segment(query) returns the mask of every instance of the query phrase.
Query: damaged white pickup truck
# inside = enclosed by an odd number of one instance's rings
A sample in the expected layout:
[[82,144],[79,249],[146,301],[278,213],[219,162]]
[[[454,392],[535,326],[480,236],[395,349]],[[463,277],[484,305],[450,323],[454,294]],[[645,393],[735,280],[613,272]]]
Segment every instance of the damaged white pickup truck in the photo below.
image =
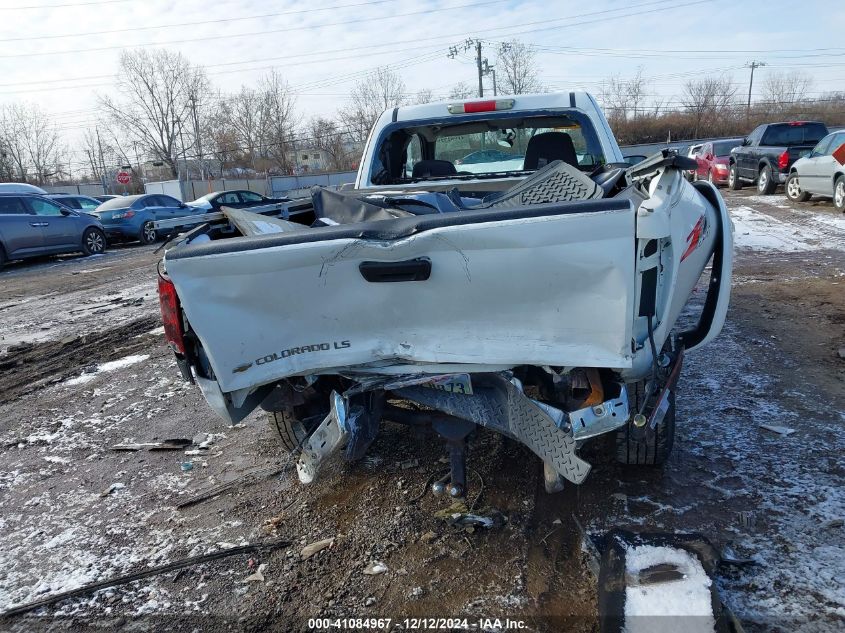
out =
[[[201,223],[172,241],[160,265],[159,291],[166,335],[185,378],[198,384],[211,407],[228,421],[239,421],[260,405],[288,450],[301,450],[297,471],[303,483],[313,480],[322,461],[340,449],[348,460],[361,459],[383,422],[430,426],[445,439],[451,457],[451,475],[436,486],[454,496],[464,495],[466,442],[479,425],[521,441],[543,461],[547,490],[559,490],[564,479],[580,484],[591,468],[577,453],[583,441],[614,432],[617,458],[625,464],[648,465],[664,463],[672,448],[675,423],[675,389],[684,354],[718,335],[728,309],[732,260],[732,225],[720,194],[709,182],[688,183],[683,175],[690,160],[664,151],[629,169],[594,98],[575,92],[408,106],[385,111],[369,135],[354,188],[341,191],[315,188],[310,199],[291,201],[273,216],[231,211],[195,219]],[[686,332],[674,328],[708,262],[712,264],[703,307]]]

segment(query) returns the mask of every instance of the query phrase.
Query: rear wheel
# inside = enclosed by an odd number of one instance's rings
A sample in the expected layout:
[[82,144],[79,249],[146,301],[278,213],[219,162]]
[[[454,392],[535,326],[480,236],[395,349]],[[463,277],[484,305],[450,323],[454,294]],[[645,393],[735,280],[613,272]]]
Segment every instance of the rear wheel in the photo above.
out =
[[731,164],[729,170],[728,181],[728,185],[731,190],[738,190],[742,189],[742,184],[738,176],[736,164]]
[[87,228],[83,234],[82,243],[82,247],[83,253],[87,256],[102,254],[106,248],[106,239],[103,232],[96,228]]
[[151,244],[157,240],[157,234],[154,223],[153,221],[145,221],[142,226],[139,237],[139,241],[144,244]]
[[[675,394],[672,390],[669,397],[669,407],[660,423],[655,429],[653,434],[649,434],[641,438],[637,436],[630,420],[626,425],[617,431],[616,440],[616,453],[617,461],[625,465],[654,466],[661,465],[668,460],[674,443],[675,425]],[[630,406],[632,411],[638,411],[646,395],[645,380],[628,386],[628,393]]]
[[279,440],[280,444],[288,451],[293,451],[299,448],[303,442],[324,417],[300,419],[293,408],[280,411],[268,411],[268,422],[270,427]]
[[800,182],[797,173],[793,173],[788,177],[785,188],[787,196],[790,200],[798,202],[807,202],[810,198],[810,194],[802,190],[800,186]]
[[845,212],[845,176],[839,176],[836,181],[834,187],[834,203],[837,210]]
[[757,188],[760,195],[769,195],[775,192],[778,183],[774,180],[771,166],[765,165],[760,170],[758,175]]

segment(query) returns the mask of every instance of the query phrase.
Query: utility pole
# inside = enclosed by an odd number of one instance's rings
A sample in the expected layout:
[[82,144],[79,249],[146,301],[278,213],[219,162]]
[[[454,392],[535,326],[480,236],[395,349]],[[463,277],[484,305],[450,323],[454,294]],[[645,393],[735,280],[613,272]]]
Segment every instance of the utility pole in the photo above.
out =
[[201,141],[196,106],[196,96],[193,92],[189,98],[191,105],[192,114],[194,126],[195,138],[197,145],[197,155],[200,167],[200,179],[205,180],[205,172],[204,167]]
[[106,172],[103,155],[102,147],[98,128],[97,126],[96,132],[98,147],[100,164],[101,168],[101,182],[103,189],[104,195],[109,193],[106,183]]
[[140,183],[143,184],[143,180],[144,178],[139,156],[137,142],[133,140],[133,147],[135,155],[138,172],[138,178]]
[[754,72],[755,68],[766,66],[765,62],[753,61],[745,65],[751,69],[749,86],[747,104],[747,116],[751,115],[750,114],[751,100],[752,88],[753,84]]
[[481,58],[482,50],[482,45],[479,39],[476,43],[476,61],[478,73],[478,96],[483,98],[483,80],[482,57]]

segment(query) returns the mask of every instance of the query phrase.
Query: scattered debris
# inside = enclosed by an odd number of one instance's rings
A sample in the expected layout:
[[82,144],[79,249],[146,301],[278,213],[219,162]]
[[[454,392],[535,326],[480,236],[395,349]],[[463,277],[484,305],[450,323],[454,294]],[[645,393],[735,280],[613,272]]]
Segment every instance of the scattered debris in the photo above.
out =
[[263,563],[258,566],[256,571],[242,580],[244,583],[253,581],[264,582],[265,580],[264,573],[267,567],[268,563]]
[[125,488],[125,484],[117,482],[111,484],[107,489],[103,490],[100,494],[101,497],[106,497],[116,490]]
[[480,527],[489,529],[498,523],[500,525],[504,522],[500,512],[493,510],[489,512],[490,516],[485,516],[478,514],[474,514],[469,512],[465,503],[461,501],[457,501],[446,508],[435,513],[435,517],[445,520],[449,524],[466,528],[471,532],[470,528]]
[[180,450],[192,445],[192,440],[183,438],[175,438],[173,439],[166,439],[160,442],[140,443],[125,443],[113,445],[110,450],[121,451],[136,451],[145,450],[153,451]]
[[212,498],[224,493],[240,485],[250,485],[272,476],[282,473],[283,467],[278,465],[273,466],[250,472],[228,482],[222,483],[196,495],[178,504],[176,509],[182,509]]
[[315,542],[305,546],[301,552],[301,558],[305,560],[326,548],[333,546],[335,538],[333,537]]
[[424,543],[430,543],[436,540],[438,536],[434,531],[428,531],[422,535],[419,540]]
[[193,468],[193,463],[191,462],[181,462],[180,467],[183,472],[187,472],[192,470]]
[[739,511],[738,514],[740,526],[744,528],[752,528],[755,526],[756,520],[753,512],[749,511]]
[[557,518],[551,523],[554,525],[561,525],[562,523],[561,519]]
[[759,427],[766,430],[779,434],[783,436],[788,436],[796,432],[794,429],[787,427],[775,425],[761,424],[760,423]]
[[839,347],[838,354],[840,359],[845,359],[845,347],[841,347],[840,349]]
[[382,574],[388,571],[388,566],[381,562],[376,561],[371,563],[363,570],[363,574],[373,576]]
[[418,467],[420,463],[418,458],[416,458],[405,460],[401,462],[397,462],[395,466],[401,470],[406,470]]
[[369,596],[365,601],[364,606],[369,607],[369,606],[373,606],[376,602],[376,601],[375,597]]
[[728,565],[739,566],[758,565],[759,563],[755,559],[742,557],[737,554],[730,544],[726,544],[721,551],[721,563]]
[[826,521],[820,525],[822,529],[841,528],[845,523],[845,519],[841,518],[836,518]]
[[26,613],[41,607],[57,603],[66,599],[86,595],[104,589],[121,585],[145,578],[207,562],[245,553],[271,550],[289,546],[290,542],[286,540],[278,540],[265,543],[237,546],[206,554],[190,557],[159,566],[147,568],[142,571],[88,584],[78,588],[56,594],[46,598],[8,609],[0,614],[0,618],[5,618]]
[[639,586],[671,582],[685,579],[685,573],[679,569],[678,565],[671,563],[658,563],[638,570],[637,575],[628,575],[628,586]]

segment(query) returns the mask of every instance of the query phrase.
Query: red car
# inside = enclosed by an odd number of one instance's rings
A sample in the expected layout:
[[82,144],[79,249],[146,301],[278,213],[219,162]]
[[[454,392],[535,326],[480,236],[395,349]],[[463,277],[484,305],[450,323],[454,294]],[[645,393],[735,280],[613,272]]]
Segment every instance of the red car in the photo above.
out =
[[729,171],[728,163],[731,149],[741,144],[743,138],[705,142],[694,156],[697,163],[697,168],[693,180],[706,179],[715,185],[726,185]]

